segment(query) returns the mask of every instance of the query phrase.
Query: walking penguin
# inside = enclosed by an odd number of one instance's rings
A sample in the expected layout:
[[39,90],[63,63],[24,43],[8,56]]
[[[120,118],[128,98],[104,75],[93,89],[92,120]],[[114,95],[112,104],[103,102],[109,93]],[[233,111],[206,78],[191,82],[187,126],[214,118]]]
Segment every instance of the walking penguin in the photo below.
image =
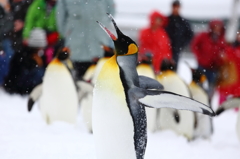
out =
[[66,47],[59,50],[55,58],[51,61],[47,67],[43,78],[43,82],[34,88],[32,92],[30,93],[28,103],[28,111],[31,111],[33,106],[35,102],[39,99],[39,105],[41,113],[46,123],[50,124],[55,121],[64,121],[70,123],[76,123],[77,117],[79,100],[80,102],[86,94],[91,93],[93,89],[91,85],[83,81],[75,81],[72,75],[71,71],[72,67],[71,62],[69,59],[70,50]]

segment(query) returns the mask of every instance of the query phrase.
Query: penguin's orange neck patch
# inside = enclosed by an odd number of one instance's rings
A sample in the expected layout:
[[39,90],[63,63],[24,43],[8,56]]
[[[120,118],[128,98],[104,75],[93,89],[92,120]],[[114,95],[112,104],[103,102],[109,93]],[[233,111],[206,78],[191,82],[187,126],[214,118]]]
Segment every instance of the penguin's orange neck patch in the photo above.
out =
[[138,52],[138,47],[134,44],[133,43],[128,46],[128,51],[126,55],[129,55],[134,54]]
[[174,71],[168,70],[167,71],[163,71],[158,75],[156,76],[161,79],[166,77],[169,76],[173,75],[176,73]]
[[190,86],[194,86],[197,85],[193,80],[190,84]]
[[53,59],[51,63],[53,64],[60,65],[62,64],[60,60],[56,58],[54,59]]
[[142,63],[138,65],[139,67],[150,68],[151,70],[151,66],[148,64]]
[[203,75],[200,77],[200,82],[202,83],[206,81],[206,77],[207,76]]

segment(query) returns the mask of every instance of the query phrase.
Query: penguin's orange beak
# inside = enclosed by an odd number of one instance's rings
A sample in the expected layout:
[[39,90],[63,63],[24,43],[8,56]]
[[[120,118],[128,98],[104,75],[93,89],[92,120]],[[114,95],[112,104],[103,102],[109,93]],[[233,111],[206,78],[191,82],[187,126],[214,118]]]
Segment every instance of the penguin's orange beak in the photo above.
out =
[[116,41],[117,40],[116,36],[107,29],[103,24],[98,21],[97,22],[100,26],[109,36],[113,41]]
[[[108,16],[112,22],[116,31],[118,37],[121,37],[123,34],[118,27],[111,14],[107,13]],[[110,37],[113,41],[117,41],[117,37],[112,33],[102,24],[98,21],[97,22],[100,26]]]

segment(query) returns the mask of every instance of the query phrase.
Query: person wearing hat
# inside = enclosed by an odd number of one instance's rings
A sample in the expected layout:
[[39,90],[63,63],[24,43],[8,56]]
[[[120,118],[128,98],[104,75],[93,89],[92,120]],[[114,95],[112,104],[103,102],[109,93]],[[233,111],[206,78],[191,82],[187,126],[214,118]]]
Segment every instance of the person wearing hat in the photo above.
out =
[[206,73],[210,88],[209,95],[212,96],[213,92],[216,82],[217,78],[217,74],[221,65],[223,64],[223,59],[224,61],[225,55],[226,43],[224,37],[224,25],[222,21],[220,20],[213,20],[209,22],[209,27],[208,31],[202,32],[195,36],[191,44],[191,49],[195,56],[197,60],[199,67],[199,69]]
[[217,81],[217,88],[220,96],[219,100],[219,104],[220,104],[226,100],[229,96],[238,97],[240,97],[240,28],[237,33],[235,42],[231,44],[229,42],[227,45],[224,52],[225,53],[222,59],[223,59],[223,62],[219,68],[218,76]]
[[167,23],[167,19],[164,15],[157,11],[154,11],[150,13],[149,18],[149,26],[146,28],[141,29],[139,33],[139,55],[140,59],[139,59],[141,62],[141,58],[144,58],[144,56],[148,56],[150,54],[152,57],[152,63],[154,70],[155,74],[159,73],[162,60],[166,58],[166,59],[170,59],[172,58],[172,54],[170,46],[170,41],[168,36],[164,28],[165,27]]
[[3,86],[6,91],[10,93],[17,93],[22,95],[30,93],[35,86],[42,82],[42,78],[44,74],[45,70],[43,61],[41,56],[43,55],[44,51],[43,51],[47,44],[46,34],[44,30],[39,28],[34,28],[30,33],[28,41],[28,45],[23,47],[24,48],[20,51],[15,53],[10,62],[10,69],[8,74],[6,78],[5,79]]
[[166,28],[166,30],[170,39],[171,43],[173,58],[177,66],[179,59],[182,49],[187,46],[191,40],[193,36],[193,32],[190,25],[188,21],[181,16],[180,13],[181,6],[180,1],[176,0],[172,2],[172,12],[170,16],[168,18],[168,24]]

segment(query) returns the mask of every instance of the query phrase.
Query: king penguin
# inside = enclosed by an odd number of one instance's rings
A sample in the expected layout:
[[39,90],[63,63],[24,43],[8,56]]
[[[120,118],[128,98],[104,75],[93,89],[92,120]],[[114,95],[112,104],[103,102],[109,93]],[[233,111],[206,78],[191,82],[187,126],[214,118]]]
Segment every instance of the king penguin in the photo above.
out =
[[[220,106],[216,111],[216,115],[219,115],[226,110],[236,108],[240,108],[240,97],[234,97],[232,98],[231,98],[221,104]],[[236,130],[238,137],[239,141],[240,139],[240,111],[238,111],[238,114],[236,126]]]
[[111,15],[108,14],[113,23],[115,29],[117,33],[117,37],[113,34],[104,26],[99,21],[98,23],[106,33],[110,36],[114,43],[116,51],[116,54],[111,57],[103,66],[97,78],[93,93],[93,132],[97,158],[100,159],[143,159],[145,153],[147,141],[146,120],[145,106],[158,108],[165,107],[170,107],[178,109],[186,109],[214,116],[214,112],[208,107],[203,104],[182,96],[169,92],[162,91],[162,85],[155,80],[144,76],[138,76],[136,69],[138,54],[138,48],[135,42],[129,37],[123,34],[117,26]]
[[95,84],[96,82],[96,80],[98,76],[100,71],[101,71],[102,67],[107,60],[114,55],[114,49],[112,49],[112,48],[105,45],[102,45],[102,47],[104,50],[104,57],[100,58],[98,62],[97,63],[96,68],[93,75],[92,80],[92,84]]
[[[204,85],[207,85],[207,79],[203,72],[199,70],[195,69],[191,69],[192,71],[192,81],[189,85],[189,88],[193,99],[205,104],[206,106],[207,104],[210,108],[210,100],[207,93],[204,88]],[[196,124],[194,132],[194,138],[203,137],[201,138],[209,139],[211,136],[213,132],[213,130],[212,119],[209,117],[198,113],[197,115],[196,113]]]
[[[97,77],[102,67],[107,60],[114,54],[114,50],[111,48],[105,45],[102,45],[102,47],[104,51],[104,57],[100,58],[96,63],[91,65],[87,70],[83,77],[83,79],[89,82],[93,85],[95,84]],[[81,100],[80,105],[81,106],[80,109],[81,115],[88,131],[88,132],[92,133],[92,93],[89,93]]]
[[82,81],[76,82],[75,81],[71,73],[72,65],[71,61],[69,59],[70,50],[66,47],[59,50],[55,58],[51,61],[47,67],[43,78],[43,82],[34,88],[29,97],[28,104],[28,111],[32,111],[31,110],[35,102],[35,101],[39,99],[39,105],[41,113],[46,123],[50,124],[55,121],[64,121],[70,123],[76,123],[78,108],[79,101],[83,98],[85,94],[92,91],[93,87],[90,85]]
[[102,49],[104,50],[104,57],[103,57],[99,59],[97,60],[99,61],[94,62],[87,70],[83,77],[83,78],[85,81],[89,81],[93,84],[95,84],[96,80],[97,77],[104,63],[112,56],[113,56],[114,52],[114,50],[112,48],[105,45],[102,45]]
[[[160,130],[172,130],[178,134],[181,135],[185,136],[188,140],[192,140],[193,139],[194,129],[195,117],[195,113],[189,111],[183,110],[177,110],[169,108],[162,108],[158,110],[158,117],[157,124],[159,129],[160,127]],[[158,81],[162,84],[163,84],[165,92],[166,91],[170,91],[190,98],[191,94],[189,89],[186,83],[180,78],[176,72],[176,66],[174,60],[165,59],[162,61],[161,68],[161,72],[156,76]]]

